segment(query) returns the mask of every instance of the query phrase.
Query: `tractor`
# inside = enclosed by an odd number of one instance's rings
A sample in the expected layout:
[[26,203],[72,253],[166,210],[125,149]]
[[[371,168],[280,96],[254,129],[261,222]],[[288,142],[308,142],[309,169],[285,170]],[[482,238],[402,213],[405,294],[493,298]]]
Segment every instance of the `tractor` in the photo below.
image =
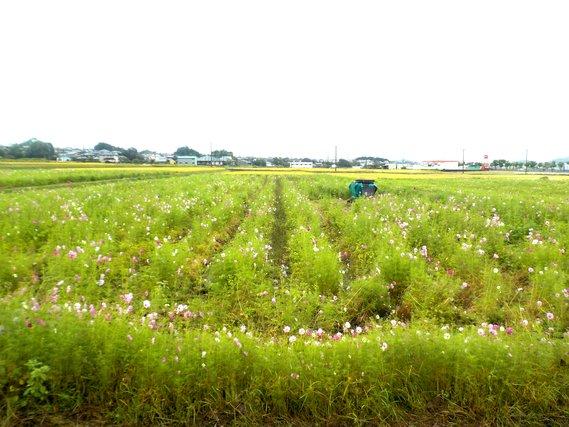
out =
[[374,196],[378,189],[376,185],[374,180],[364,179],[358,179],[349,184],[349,189],[351,200],[361,197],[370,197]]

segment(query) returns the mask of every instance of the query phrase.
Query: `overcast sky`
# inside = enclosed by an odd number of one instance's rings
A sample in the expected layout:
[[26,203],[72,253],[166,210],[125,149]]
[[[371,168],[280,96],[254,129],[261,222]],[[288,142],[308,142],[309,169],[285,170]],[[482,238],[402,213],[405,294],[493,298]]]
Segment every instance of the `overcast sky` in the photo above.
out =
[[125,1],[32,1],[20,0],[0,2],[0,144],[7,145],[35,137],[58,146],[92,147],[98,142],[169,152],[184,144],[207,153],[210,146],[228,149],[239,155],[333,158],[335,144],[341,158],[371,155],[397,159],[460,159],[465,148],[467,160],[479,160],[485,152],[492,158],[523,159],[528,148],[530,159],[541,160],[569,156],[569,1],[335,1]]

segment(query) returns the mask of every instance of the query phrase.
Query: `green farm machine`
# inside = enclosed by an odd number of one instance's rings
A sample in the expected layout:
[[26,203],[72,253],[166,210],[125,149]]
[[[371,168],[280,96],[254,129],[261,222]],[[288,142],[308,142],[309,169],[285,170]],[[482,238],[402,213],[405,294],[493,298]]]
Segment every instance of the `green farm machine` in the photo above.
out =
[[350,195],[352,200],[361,197],[370,197],[374,196],[378,189],[376,185],[374,180],[364,179],[358,179],[349,184],[349,189]]

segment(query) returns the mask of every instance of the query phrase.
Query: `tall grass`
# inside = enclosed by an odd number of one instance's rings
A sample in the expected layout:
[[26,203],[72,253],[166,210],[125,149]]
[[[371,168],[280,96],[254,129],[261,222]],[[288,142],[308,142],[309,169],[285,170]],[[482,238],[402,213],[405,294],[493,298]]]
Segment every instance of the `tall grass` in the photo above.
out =
[[569,306],[569,191],[564,182],[512,178],[408,177],[380,180],[378,196],[349,203],[346,188],[352,177],[307,173],[275,176],[241,172],[184,176],[138,182],[120,182],[80,188],[35,189],[0,195],[0,409],[8,424],[73,421],[133,424],[204,423],[368,423],[567,424],[568,420]]

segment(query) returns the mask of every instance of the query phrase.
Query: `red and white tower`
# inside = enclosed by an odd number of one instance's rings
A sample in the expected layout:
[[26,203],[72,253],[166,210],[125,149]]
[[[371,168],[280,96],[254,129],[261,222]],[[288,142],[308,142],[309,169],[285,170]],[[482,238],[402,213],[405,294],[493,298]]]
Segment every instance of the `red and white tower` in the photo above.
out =
[[490,169],[489,157],[486,153],[483,157],[483,161],[481,166],[481,170],[484,171],[489,171]]

